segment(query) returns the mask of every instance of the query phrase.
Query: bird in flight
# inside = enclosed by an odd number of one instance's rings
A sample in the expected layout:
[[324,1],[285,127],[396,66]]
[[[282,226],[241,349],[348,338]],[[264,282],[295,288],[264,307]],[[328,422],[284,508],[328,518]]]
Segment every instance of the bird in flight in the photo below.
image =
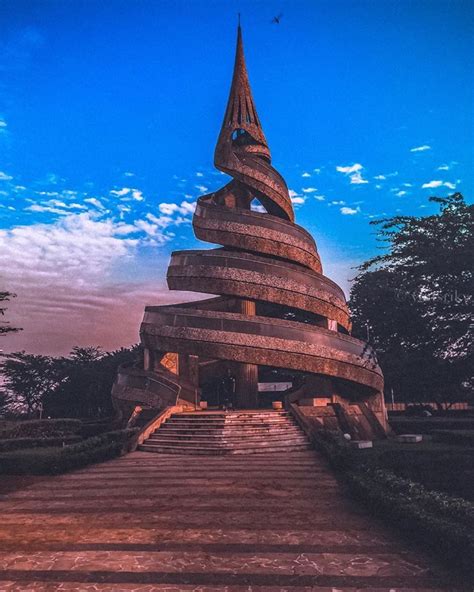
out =
[[283,15],[283,13],[280,13],[272,19],[271,23],[274,24],[279,24],[281,19]]

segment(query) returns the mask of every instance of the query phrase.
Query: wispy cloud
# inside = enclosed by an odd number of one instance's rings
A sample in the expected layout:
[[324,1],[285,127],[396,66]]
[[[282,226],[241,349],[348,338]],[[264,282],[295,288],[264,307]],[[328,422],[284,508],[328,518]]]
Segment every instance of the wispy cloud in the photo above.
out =
[[424,183],[421,188],[436,188],[444,186],[450,189],[454,189],[456,188],[456,184],[439,180],[432,180],[432,181]]
[[173,203],[160,203],[158,207],[161,213],[167,215],[171,215],[177,213],[184,215],[188,215],[193,213],[196,206],[196,202],[182,201],[180,205]]
[[407,194],[407,192],[402,190],[398,191],[395,195],[398,197],[401,197]]
[[303,193],[313,193],[318,191],[317,188],[311,187],[304,187],[306,188],[302,188]]
[[360,172],[353,173],[355,174],[350,175],[350,183],[353,184],[368,184],[369,182],[368,180],[363,178]]
[[340,210],[341,214],[346,215],[354,215],[360,212],[360,208],[358,207],[354,208],[343,206],[345,207],[341,207]]
[[355,163],[355,164],[347,166],[336,166],[336,170],[341,173],[348,174],[355,173],[362,170],[363,166],[359,163]]
[[426,151],[431,149],[431,146],[425,144],[425,145],[418,146],[410,149],[410,152],[421,152]]
[[386,180],[386,176],[381,174],[373,177],[375,178],[373,179],[378,180]]
[[0,171],[0,180],[7,181],[9,181],[13,179],[13,177],[9,175],[4,172]]
[[436,169],[441,171],[441,170],[445,171],[450,170],[450,169],[449,165],[445,164],[441,165]]
[[200,193],[204,193],[208,191],[209,188],[203,185],[196,185],[195,187]]
[[311,177],[311,174],[307,172],[303,172],[301,176],[304,178],[308,178]]
[[364,167],[360,163],[356,163],[348,166],[336,166],[336,170],[339,172],[349,176],[351,184],[355,184],[357,185],[364,184],[368,184],[369,182],[367,179],[363,178],[361,172]]
[[306,197],[300,195],[295,191],[293,189],[289,189],[289,194],[292,204],[298,206],[304,204],[306,200]]
[[84,202],[88,203],[101,210],[103,210],[106,208],[105,207],[99,199],[92,197],[84,199]]

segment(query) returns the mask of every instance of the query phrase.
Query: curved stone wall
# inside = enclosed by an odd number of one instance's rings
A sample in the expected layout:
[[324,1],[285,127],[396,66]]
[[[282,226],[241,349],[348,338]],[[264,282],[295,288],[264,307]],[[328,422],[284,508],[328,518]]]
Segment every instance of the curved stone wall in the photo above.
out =
[[[227,108],[215,152],[215,167],[233,178],[218,191],[199,197],[193,220],[194,232],[199,239],[221,246],[212,249],[180,251],[172,253],[167,279],[170,289],[216,294],[219,298],[173,306],[147,307],[140,332],[142,342],[150,357],[147,370],[160,374],[160,365],[153,361],[154,353],[175,352],[185,361],[191,356],[195,369],[194,380],[187,365],[185,371],[178,367],[176,381],[187,380],[198,388],[199,360],[220,360],[236,364],[244,370],[237,389],[255,390],[259,366],[269,366],[332,379],[336,395],[338,381],[352,384],[352,393],[360,386],[361,398],[381,397],[383,378],[374,353],[367,344],[348,335],[351,328],[349,312],[342,289],[323,274],[315,241],[307,231],[295,223],[292,203],[283,177],[272,167],[270,152],[253,102],[244,60],[241,33],[239,28],[234,74]],[[270,317],[257,314],[263,303],[280,307],[283,314]],[[307,322],[291,320],[290,310],[297,311]],[[259,212],[253,208],[258,202]]]

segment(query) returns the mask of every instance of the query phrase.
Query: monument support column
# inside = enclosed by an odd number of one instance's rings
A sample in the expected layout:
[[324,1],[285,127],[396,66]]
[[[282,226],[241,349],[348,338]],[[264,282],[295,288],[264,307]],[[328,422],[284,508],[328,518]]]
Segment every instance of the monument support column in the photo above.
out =
[[[258,366],[254,364],[240,363],[236,365],[235,404],[237,408],[258,408]],[[248,300],[240,300],[238,312],[247,316],[255,316],[256,312],[256,305],[254,301]]]

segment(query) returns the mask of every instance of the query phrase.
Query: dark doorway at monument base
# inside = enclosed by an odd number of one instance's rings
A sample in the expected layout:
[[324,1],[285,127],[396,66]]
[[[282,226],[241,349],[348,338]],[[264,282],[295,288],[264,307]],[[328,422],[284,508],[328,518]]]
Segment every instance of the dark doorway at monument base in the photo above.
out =
[[204,300],[165,306],[147,306],[140,330],[141,342],[145,352],[144,368],[122,367],[112,390],[115,406],[125,424],[138,408],[160,411],[170,406],[188,409],[256,409],[280,402],[288,409],[296,410],[316,427],[335,429],[370,438],[383,437],[388,429],[383,399],[383,377],[374,352],[368,344],[350,336],[351,322],[343,290],[324,275],[315,241],[305,229],[295,223],[292,202],[284,178],[271,166],[271,156],[253,100],[244,58],[241,29],[239,25],[231,90],[214,156],[215,167],[232,178],[223,188],[199,198],[193,218],[193,228],[197,239],[220,246],[210,249],[172,252],[167,278],[169,289],[217,295]]

